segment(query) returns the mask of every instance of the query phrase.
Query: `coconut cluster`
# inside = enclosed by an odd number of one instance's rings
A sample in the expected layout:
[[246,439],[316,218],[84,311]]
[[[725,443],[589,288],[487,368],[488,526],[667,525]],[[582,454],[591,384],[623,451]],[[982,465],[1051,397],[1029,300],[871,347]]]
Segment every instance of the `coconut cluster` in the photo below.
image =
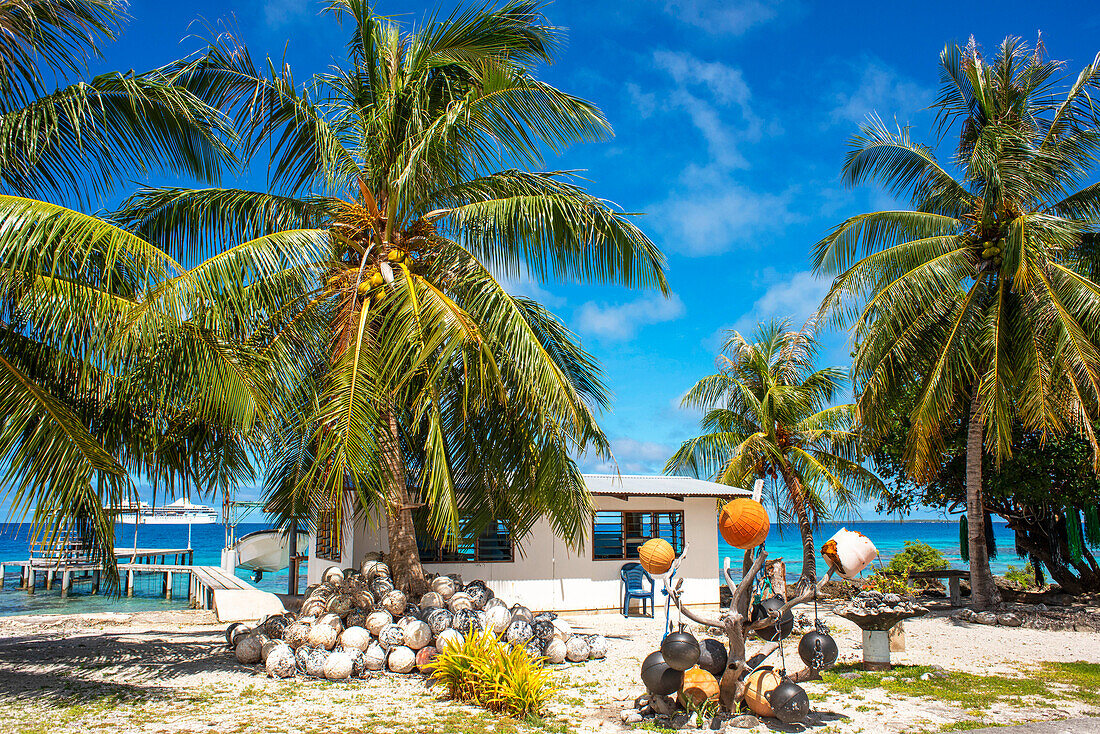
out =
[[431,579],[431,590],[413,601],[394,586],[389,567],[379,559],[368,556],[358,571],[327,568],[320,584],[309,588],[298,616],[289,613],[262,618],[252,627],[237,622],[227,628],[226,639],[241,664],[253,666],[262,663],[270,676],[285,678],[299,674],[336,681],[381,672],[430,674],[438,651],[461,641],[465,635],[484,630],[490,631],[504,644],[523,647],[531,657],[550,665],[604,658],[609,650],[605,636],[575,634],[567,621],[550,612],[534,613],[526,607],[504,603],[481,579],[464,584],[456,576],[437,576]]

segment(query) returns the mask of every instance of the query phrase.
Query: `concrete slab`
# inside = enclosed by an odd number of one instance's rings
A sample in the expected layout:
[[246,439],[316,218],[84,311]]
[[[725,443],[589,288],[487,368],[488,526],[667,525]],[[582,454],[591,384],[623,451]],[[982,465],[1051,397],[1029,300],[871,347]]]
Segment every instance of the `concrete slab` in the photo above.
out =
[[215,614],[220,622],[241,621],[254,621],[265,615],[281,614],[286,611],[282,602],[279,597],[272,593],[253,589],[214,589],[213,593]]

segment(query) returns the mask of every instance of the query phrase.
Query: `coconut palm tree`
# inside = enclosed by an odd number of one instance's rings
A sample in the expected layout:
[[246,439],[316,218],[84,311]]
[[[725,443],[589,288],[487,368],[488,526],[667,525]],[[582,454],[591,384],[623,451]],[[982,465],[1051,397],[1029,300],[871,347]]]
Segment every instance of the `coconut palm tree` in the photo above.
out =
[[973,607],[984,608],[999,600],[989,568],[984,532],[981,457],[986,450],[999,459],[1010,456],[1014,423],[1048,435],[1071,429],[1082,431],[1097,449],[1092,420],[1100,406],[1100,286],[1082,274],[1092,267],[1100,187],[1085,185],[1100,150],[1100,130],[1093,95],[1100,78],[1100,56],[1065,87],[1061,86],[1060,65],[1015,38],[1006,38],[990,60],[973,43],[947,46],[940,56],[942,87],[935,104],[937,134],[955,133],[957,144],[950,164],[941,164],[930,147],[913,142],[907,130],[892,132],[875,119],[853,138],[843,169],[846,181],[854,185],[875,178],[896,196],[910,198],[913,210],[875,212],[848,218],[818,243],[812,255],[816,271],[837,276],[819,311],[835,323],[853,324],[855,347],[853,372],[859,417],[872,431],[883,429],[879,407],[888,403],[886,397],[913,380],[918,390],[906,460],[916,478],[933,476],[939,467],[944,434],[956,420],[967,420],[967,517]]
[[859,464],[860,435],[853,427],[853,405],[832,405],[847,377],[841,369],[833,367],[815,369],[816,343],[811,329],[790,331],[788,322],[775,320],[760,325],[751,342],[732,330],[717,360],[718,372],[700,380],[682,397],[682,407],[705,410],[701,425],[705,433],[683,443],[666,465],[666,473],[689,473],[733,486],[747,487],[757,478],[782,479],[784,491],[773,494],[781,519],[793,517],[798,525],[803,547],[801,585],[816,580],[816,552],[812,529],[819,519],[830,517],[834,510],[848,511],[883,488],[880,479]]
[[157,171],[213,182],[219,170],[235,162],[227,142],[234,134],[216,106],[179,82],[196,57],[143,73],[109,73],[83,80],[88,60],[99,56],[102,43],[116,38],[126,17],[117,0],[15,0],[0,4],[0,290],[0,452],[5,465],[3,498],[20,521],[30,515],[34,535],[76,528],[96,541],[93,547],[113,578],[113,518],[103,507],[117,507],[139,478],[183,492],[227,482],[248,468],[247,456],[226,445],[230,436],[187,409],[195,394],[178,393],[172,403],[154,401],[139,376],[140,361],[122,362],[112,344],[114,328],[166,264],[158,254],[100,220],[61,205],[93,206],[123,180]]
[[[116,221],[162,249],[198,262],[189,279],[222,283],[223,298],[208,305],[225,324],[250,324],[246,339],[272,368],[264,391],[277,397],[266,460],[269,500],[287,513],[306,504],[340,528],[353,512],[384,509],[396,583],[415,593],[426,586],[418,552],[416,514],[422,515],[421,534],[455,543],[500,518],[519,535],[538,517],[548,516],[561,536],[582,543],[591,502],[572,457],[575,452],[608,450],[592,411],[608,401],[597,367],[556,319],[534,302],[508,294],[498,276],[558,277],[666,289],[662,255],[625,214],[587,192],[568,173],[531,172],[546,151],[608,136],[610,129],[598,108],[532,77],[530,67],[551,61],[560,31],[546,24],[536,3],[516,2],[459,9],[446,18],[429,17],[412,32],[374,14],[363,0],[334,0],[327,10],[351,27],[347,61],[299,88],[286,68],[261,74],[244,50],[227,43],[210,50],[210,63],[187,77],[190,87],[236,99],[227,109],[247,138],[246,148],[270,159],[270,191],[150,189],[131,197]],[[179,289],[166,289],[133,326],[143,334],[173,330]]]

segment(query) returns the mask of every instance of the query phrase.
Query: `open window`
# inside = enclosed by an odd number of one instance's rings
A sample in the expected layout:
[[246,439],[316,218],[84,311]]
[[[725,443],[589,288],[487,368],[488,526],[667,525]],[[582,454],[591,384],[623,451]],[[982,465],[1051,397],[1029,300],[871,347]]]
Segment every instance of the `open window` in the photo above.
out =
[[418,533],[418,546],[422,563],[479,563],[512,562],[514,558],[514,547],[513,540],[506,523],[497,521],[476,538],[471,540],[460,540],[456,546],[451,548],[441,541],[428,537],[426,533]]
[[660,537],[669,542],[678,555],[683,549],[683,532],[684,513],[680,511],[597,511],[594,517],[592,539],[594,560],[637,560],[638,548],[647,540]]

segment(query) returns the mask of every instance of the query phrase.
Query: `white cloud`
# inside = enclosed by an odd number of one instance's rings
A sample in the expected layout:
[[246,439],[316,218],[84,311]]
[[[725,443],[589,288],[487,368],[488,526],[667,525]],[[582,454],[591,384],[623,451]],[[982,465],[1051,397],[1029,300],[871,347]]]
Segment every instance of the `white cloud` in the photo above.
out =
[[646,92],[642,90],[641,86],[634,82],[630,82],[625,85],[631,102],[639,114],[640,118],[647,119],[653,115],[657,106],[657,100],[655,92]]
[[834,105],[830,113],[833,123],[865,123],[870,115],[876,114],[885,121],[896,120],[902,124],[906,123],[910,115],[928,105],[932,100],[932,92],[913,81],[904,77],[892,68],[872,59],[866,59],[859,63],[860,73],[853,86],[839,90],[833,95]]
[[[753,333],[760,322],[776,318],[789,320],[792,328],[800,328],[806,320],[819,306],[830,286],[830,280],[821,278],[808,271],[799,271],[771,284],[753,304],[749,311],[738,319],[732,327],[747,337]],[[726,333],[720,333],[720,339],[724,340]]]
[[263,7],[265,23],[271,28],[278,28],[287,24],[306,13],[312,3],[311,0],[266,0]]
[[665,5],[666,10],[685,23],[697,26],[709,32],[736,35],[741,35],[753,27],[767,22],[775,18],[784,4],[789,7],[795,4],[779,0],[666,0]]
[[575,319],[579,331],[586,332],[607,340],[625,341],[632,338],[640,326],[676,320],[684,313],[684,306],[678,295],[673,294],[668,298],[655,294],[628,302],[614,305],[596,303],[591,301],[584,304],[577,309]]
[[497,279],[508,293],[514,296],[525,296],[534,300],[543,306],[549,308],[563,306],[567,300],[549,291],[536,281],[528,276],[523,275],[516,278],[497,276]]
[[719,170],[747,168],[749,164],[739,149],[740,143],[759,141],[763,131],[763,120],[752,110],[751,91],[740,69],[718,62],[702,60],[687,52],[659,50],[653,53],[654,66],[672,78],[673,87],[659,98],[657,94],[644,92],[636,85],[627,89],[642,118],[650,117],[657,108],[659,99],[664,109],[685,113],[707,144],[707,167]]
[[766,135],[780,135],[779,127],[769,124],[754,110],[752,92],[740,69],[721,62],[703,60],[687,52],[660,50],[653,53],[653,66],[673,81],[668,92],[644,93],[637,87],[629,92],[640,115],[654,115],[661,111],[686,115],[705,146],[696,160],[687,162],[680,172],[678,184],[664,199],[645,207],[652,215],[653,227],[663,235],[662,245],[667,249],[691,256],[711,255],[727,251],[737,243],[749,241],[763,233],[777,232],[796,217],[790,209],[792,193],[762,193],[747,188],[730,178],[733,172],[750,167],[743,150],[744,145],[758,142]]
[[667,444],[649,441],[641,441],[626,437],[611,438],[612,451],[615,461],[604,459],[593,459],[582,462],[582,469],[587,472],[600,473],[612,473],[616,471],[625,474],[662,474],[667,461],[675,451],[675,447]]
[[[677,189],[665,200],[647,207],[654,227],[663,234],[662,245],[668,249],[690,256],[702,256],[718,254],[729,250],[734,244],[751,242],[764,234],[777,232],[799,217],[791,210],[793,193],[789,191],[778,194],[760,193],[736,184],[716,185],[703,189]],[[692,176],[689,168],[684,178],[694,178],[698,181],[706,180],[706,170],[698,170],[698,176]]]

